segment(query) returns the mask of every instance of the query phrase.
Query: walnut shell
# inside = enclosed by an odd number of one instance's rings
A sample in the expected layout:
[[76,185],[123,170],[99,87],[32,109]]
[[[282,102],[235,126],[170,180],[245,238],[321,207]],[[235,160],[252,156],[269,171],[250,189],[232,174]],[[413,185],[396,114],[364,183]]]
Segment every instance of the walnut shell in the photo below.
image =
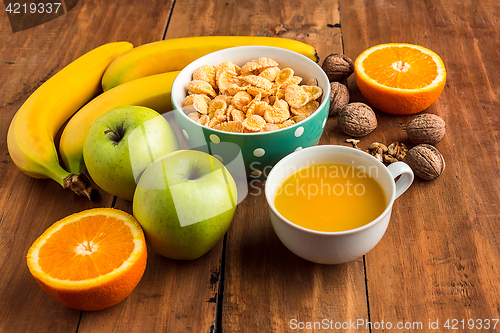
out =
[[330,101],[329,116],[334,116],[338,115],[341,110],[349,103],[350,96],[348,88],[343,84],[339,82],[331,82],[330,84],[331,88]]
[[341,81],[347,79],[354,71],[354,64],[352,60],[348,57],[342,54],[331,54],[327,56],[323,62],[322,67],[330,81]]
[[353,137],[361,137],[366,135],[372,132],[377,126],[377,120],[374,112],[368,105],[358,102],[347,104],[339,113],[338,120],[339,128],[345,133]]
[[432,114],[421,114],[412,119],[408,124],[406,128],[406,132],[410,140],[415,144],[420,144],[424,143],[433,145],[439,143],[443,138],[445,134],[446,125],[443,119],[436,115]]
[[443,172],[445,168],[445,162],[443,157],[439,151],[434,146],[427,144],[421,144],[416,146],[409,150],[406,156],[406,162],[411,168],[416,175],[421,178],[427,180],[432,180],[440,176]]

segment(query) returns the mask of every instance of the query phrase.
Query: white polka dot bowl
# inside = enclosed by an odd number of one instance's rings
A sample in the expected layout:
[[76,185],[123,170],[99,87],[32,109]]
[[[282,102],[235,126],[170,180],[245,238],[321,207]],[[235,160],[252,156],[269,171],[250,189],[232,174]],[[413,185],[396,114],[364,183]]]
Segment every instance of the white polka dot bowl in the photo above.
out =
[[[272,168],[280,159],[293,152],[308,147],[317,145],[325,127],[329,112],[330,88],[329,80],[321,67],[308,58],[298,53],[277,47],[257,46],[243,46],[220,50],[204,56],[196,60],[184,68],[175,79],[172,87],[171,96],[176,121],[179,127],[183,139],[189,148],[196,149],[200,147],[223,162],[226,167],[230,164],[244,165],[244,174],[250,179],[260,179],[265,178]],[[323,91],[320,104],[317,110],[307,118],[293,125],[275,131],[252,133],[237,133],[221,131],[207,127],[195,122],[186,115],[186,110],[182,106],[182,102],[187,95],[187,87],[192,78],[193,72],[204,65],[218,65],[225,61],[230,61],[241,67],[247,62],[262,57],[270,58],[278,62],[281,69],[289,67],[294,70],[294,74],[303,78],[301,84],[305,84],[310,78],[316,78],[319,86]],[[244,161],[241,163],[232,163],[235,161]]]

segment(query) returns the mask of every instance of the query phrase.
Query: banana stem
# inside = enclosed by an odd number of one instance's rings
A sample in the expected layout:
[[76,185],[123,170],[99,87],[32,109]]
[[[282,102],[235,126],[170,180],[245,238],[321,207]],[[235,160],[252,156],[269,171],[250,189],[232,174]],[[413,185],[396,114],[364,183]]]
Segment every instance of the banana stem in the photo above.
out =
[[69,189],[78,195],[83,196],[92,201],[97,192],[92,188],[90,181],[86,175],[82,173],[78,174],[80,175],[71,174],[64,178],[63,182],[63,186],[65,189]]
[[62,168],[58,163],[55,167],[47,167],[45,166],[43,174],[47,177],[52,179],[61,185],[64,189],[68,189],[78,195],[83,196],[90,200],[94,199],[97,193],[97,191],[93,188],[89,179],[85,173],[81,172],[78,174],[71,173]]

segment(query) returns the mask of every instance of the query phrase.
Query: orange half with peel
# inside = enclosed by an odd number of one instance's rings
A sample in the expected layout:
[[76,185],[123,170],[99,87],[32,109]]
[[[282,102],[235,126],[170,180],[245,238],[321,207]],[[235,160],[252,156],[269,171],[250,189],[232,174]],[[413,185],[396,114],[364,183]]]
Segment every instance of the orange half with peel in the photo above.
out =
[[27,255],[27,262],[30,272],[43,290],[56,300],[68,306],[79,310],[92,311],[100,310],[113,306],[127,297],[136,286],[142,277],[146,267],[147,255],[146,243],[142,229],[134,217],[122,211],[109,208],[96,208],[83,211],[69,216],[55,223],[44,232],[33,244],[30,248]]
[[360,54],[355,61],[355,76],[358,87],[363,96],[371,106],[381,111],[391,114],[413,114],[424,110],[438,99],[446,83],[446,71],[442,59],[434,52],[421,46],[401,43],[389,43],[371,47]]

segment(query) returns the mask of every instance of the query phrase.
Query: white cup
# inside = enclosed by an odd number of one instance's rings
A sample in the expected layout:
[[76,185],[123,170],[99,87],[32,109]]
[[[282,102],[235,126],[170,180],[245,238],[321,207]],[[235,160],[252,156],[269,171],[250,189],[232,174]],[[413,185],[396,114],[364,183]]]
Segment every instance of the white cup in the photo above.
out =
[[[271,222],[277,236],[288,249],[300,257],[309,261],[322,264],[337,264],[355,260],[370,251],[382,238],[388,226],[394,201],[411,186],[414,178],[411,168],[403,162],[396,162],[386,166],[368,153],[351,147],[332,145],[322,145],[303,149],[288,155],[279,161],[273,168],[268,176],[265,187],[265,193],[268,205]],[[364,170],[370,170],[370,176],[376,179],[381,186],[386,195],[387,205],[383,213],[374,220],[367,224],[357,228],[345,231],[333,232],[316,231],[299,226],[286,219],[276,209],[274,205],[275,196],[282,182],[295,172],[305,167],[322,163],[340,163],[360,168]],[[393,180],[400,175],[397,181]]]

